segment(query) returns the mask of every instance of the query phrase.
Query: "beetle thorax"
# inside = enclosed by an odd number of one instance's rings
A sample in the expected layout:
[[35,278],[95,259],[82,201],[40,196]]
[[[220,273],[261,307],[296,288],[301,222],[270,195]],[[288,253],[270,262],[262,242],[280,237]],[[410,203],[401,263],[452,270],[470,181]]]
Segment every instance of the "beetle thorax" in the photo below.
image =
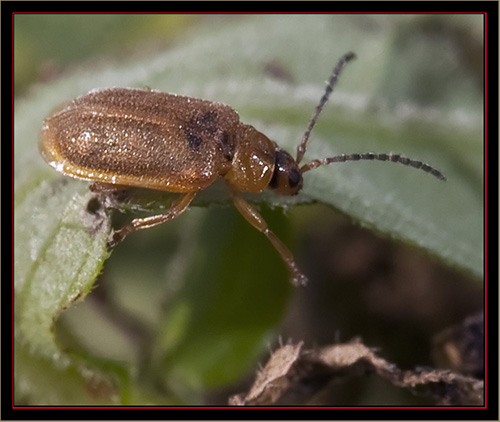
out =
[[231,184],[236,190],[256,193],[261,192],[269,186],[274,170],[276,145],[264,135],[251,126],[240,124],[237,131],[237,144],[229,171],[224,176],[227,182]]

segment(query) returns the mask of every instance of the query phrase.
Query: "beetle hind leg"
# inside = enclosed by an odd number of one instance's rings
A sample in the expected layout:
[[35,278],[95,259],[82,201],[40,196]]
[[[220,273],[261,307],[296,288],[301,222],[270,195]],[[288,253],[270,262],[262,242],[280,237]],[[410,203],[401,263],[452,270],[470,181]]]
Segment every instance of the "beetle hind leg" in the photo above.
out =
[[136,231],[153,227],[175,218],[184,212],[188,207],[196,195],[196,192],[188,192],[176,199],[172,204],[170,208],[165,214],[161,214],[148,217],[134,219],[128,224],[120,229],[113,232],[110,237],[107,243],[108,247],[111,248],[115,247],[118,243],[122,242],[129,234]]
[[267,224],[261,215],[247,202],[239,195],[235,192],[233,192],[233,201],[235,206],[245,219],[255,228],[261,232],[267,237],[278,252],[290,271],[291,275],[291,282],[297,286],[303,286],[307,284],[308,280],[306,276],[300,271],[291,252],[284,244],[269,228]]

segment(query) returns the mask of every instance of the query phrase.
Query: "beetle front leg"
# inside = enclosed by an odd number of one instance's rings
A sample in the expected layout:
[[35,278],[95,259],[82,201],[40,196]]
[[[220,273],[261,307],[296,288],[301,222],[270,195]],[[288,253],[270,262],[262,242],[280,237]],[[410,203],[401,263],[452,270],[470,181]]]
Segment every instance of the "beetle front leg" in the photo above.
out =
[[234,204],[243,217],[255,228],[261,232],[267,237],[278,252],[287,266],[292,276],[291,281],[295,286],[303,286],[307,284],[308,280],[306,276],[300,271],[291,252],[284,244],[269,228],[267,224],[261,215],[247,202],[239,195],[235,192],[233,192],[233,198]]
[[133,220],[127,225],[112,233],[107,243],[108,247],[111,248],[115,247],[118,243],[122,242],[129,234],[136,231],[153,227],[161,224],[169,220],[176,218],[186,210],[196,195],[197,192],[189,192],[184,194],[174,201],[167,213],[141,218],[137,218]]

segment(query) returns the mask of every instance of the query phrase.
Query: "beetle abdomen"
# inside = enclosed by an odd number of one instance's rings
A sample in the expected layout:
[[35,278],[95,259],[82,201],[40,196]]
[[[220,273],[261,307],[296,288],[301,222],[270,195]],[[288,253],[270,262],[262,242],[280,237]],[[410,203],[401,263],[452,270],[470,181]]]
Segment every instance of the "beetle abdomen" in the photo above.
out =
[[113,88],[91,92],[77,99],[44,122],[40,140],[40,149],[45,159],[52,165],[68,175],[93,181],[179,192],[193,191],[204,188],[227,171],[237,141],[229,135],[239,123],[238,115],[233,109],[224,105],[155,91],[132,89]]

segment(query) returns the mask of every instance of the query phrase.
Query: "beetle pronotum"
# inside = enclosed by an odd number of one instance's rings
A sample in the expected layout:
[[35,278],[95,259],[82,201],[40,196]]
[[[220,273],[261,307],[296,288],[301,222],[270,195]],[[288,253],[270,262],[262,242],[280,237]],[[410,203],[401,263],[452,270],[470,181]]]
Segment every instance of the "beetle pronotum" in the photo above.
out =
[[234,205],[248,222],[267,237],[279,253],[290,271],[292,283],[303,286],[308,280],[299,269],[291,252],[269,228],[259,213],[241,196],[240,192],[260,193],[267,187],[282,195],[295,195],[302,187],[304,173],[325,164],[358,160],[392,161],[423,170],[440,179],[446,180],[442,173],[429,165],[397,154],[380,154],[370,153],[343,155],[310,161],[300,166],[312,130],[345,64],[355,57],[353,53],[347,53],[339,61],[333,70],[324,93],[297,148],[296,159],[253,127],[240,122],[237,112],[223,104],[150,90],[119,88],[94,90],[76,99],[64,108],[45,120],[41,132],[39,146],[43,158],[54,168],[65,175],[94,182],[90,189],[106,191],[134,187],[176,192],[181,194],[166,213],[132,220],[129,224],[113,232],[108,242],[109,247],[114,247],[132,232],[155,226],[177,217],[186,210],[198,192],[206,188],[219,178],[223,178],[231,192]]

